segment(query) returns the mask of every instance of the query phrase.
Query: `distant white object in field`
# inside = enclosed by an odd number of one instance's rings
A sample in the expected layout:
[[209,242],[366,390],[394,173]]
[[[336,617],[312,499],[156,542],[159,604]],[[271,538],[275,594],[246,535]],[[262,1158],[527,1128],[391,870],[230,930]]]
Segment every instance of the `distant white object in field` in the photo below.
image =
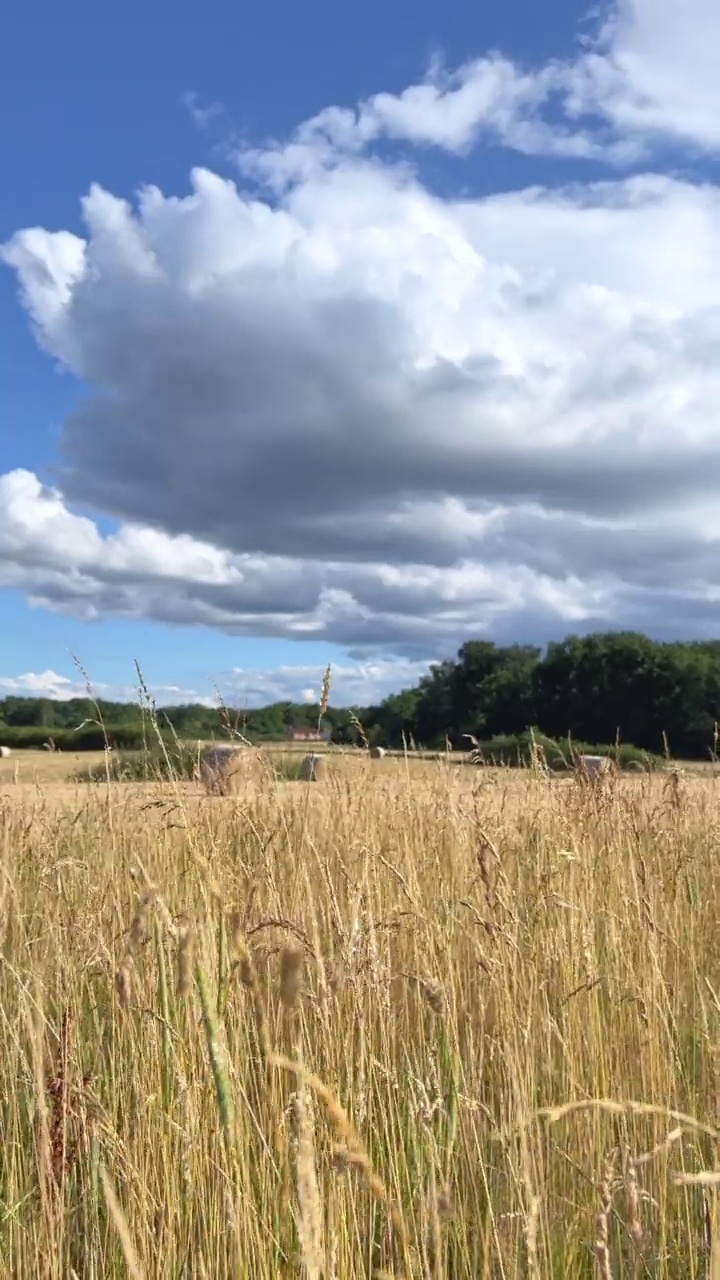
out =
[[613,761],[609,758],[605,756],[584,754],[579,756],[579,772],[591,780],[596,780],[602,775],[612,772],[613,766]]
[[207,791],[218,794],[225,794],[235,767],[239,759],[241,753],[239,748],[229,745],[209,747],[202,752],[199,765],[199,774],[200,780]]
[[311,754],[304,757],[301,768],[302,770],[302,778],[306,781],[317,781],[323,777],[326,771],[326,761],[323,755],[319,754]]
[[369,752],[370,758],[375,759],[383,759],[386,753],[385,749],[380,746],[372,746]]
[[11,755],[11,749],[5,745],[0,745],[0,758],[9,758]]

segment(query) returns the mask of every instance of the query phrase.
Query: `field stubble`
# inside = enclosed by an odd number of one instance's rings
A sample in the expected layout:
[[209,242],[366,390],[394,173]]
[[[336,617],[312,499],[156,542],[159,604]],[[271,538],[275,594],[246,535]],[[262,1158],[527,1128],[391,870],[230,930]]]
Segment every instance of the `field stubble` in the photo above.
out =
[[2,793],[0,1021],[0,1273],[22,1277],[362,1277],[373,1275],[499,1278],[720,1277],[720,1226],[717,1222],[720,1112],[720,800],[713,777],[622,778],[602,788],[517,774],[387,762],[375,768],[345,762],[323,786],[257,780],[233,799],[203,797],[191,785],[6,784]]

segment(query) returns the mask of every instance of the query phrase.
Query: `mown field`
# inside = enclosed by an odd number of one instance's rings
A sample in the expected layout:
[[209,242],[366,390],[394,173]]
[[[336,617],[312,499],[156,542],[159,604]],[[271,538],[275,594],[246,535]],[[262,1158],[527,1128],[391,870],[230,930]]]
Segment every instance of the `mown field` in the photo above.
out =
[[249,766],[246,781],[232,798],[205,797],[195,783],[83,785],[71,775],[98,761],[20,752],[0,765],[2,836],[0,1018],[0,1276],[57,1278],[144,1277],[398,1277],[719,1279],[720,1275],[720,1159],[720,782],[712,774],[621,777],[599,788],[562,778],[336,754],[325,782],[310,785],[274,776],[271,754]]

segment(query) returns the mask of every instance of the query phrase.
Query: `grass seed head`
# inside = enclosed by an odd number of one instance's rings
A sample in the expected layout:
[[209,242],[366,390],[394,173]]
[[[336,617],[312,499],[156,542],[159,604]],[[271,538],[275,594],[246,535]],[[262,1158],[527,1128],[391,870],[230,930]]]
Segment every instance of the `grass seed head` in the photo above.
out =
[[440,983],[432,982],[425,982],[422,987],[423,996],[426,1004],[438,1017],[444,1014],[446,1007],[445,995],[443,987]]
[[121,1008],[128,1009],[131,1003],[134,962],[130,952],[126,953],[116,971],[115,978],[115,984],[116,992]]
[[280,964],[280,997],[282,1002],[286,1007],[291,1008],[297,1005],[301,989],[304,956],[300,949],[287,947],[282,950]]

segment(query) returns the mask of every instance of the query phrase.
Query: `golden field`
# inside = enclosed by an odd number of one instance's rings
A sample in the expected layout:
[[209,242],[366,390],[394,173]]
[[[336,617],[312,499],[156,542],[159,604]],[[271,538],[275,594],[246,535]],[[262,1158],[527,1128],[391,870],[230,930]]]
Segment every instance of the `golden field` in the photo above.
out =
[[375,760],[334,753],[326,781],[312,785],[275,779],[271,756],[252,759],[244,784],[232,798],[206,797],[194,783],[80,785],[70,776],[90,759],[20,752],[0,764],[2,831],[0,1014],[0,1276],[92,1279],[104,1277],[307,1277],[346,1280],[377,1275],[514,1279],[720,1278],[720,781],[712,774],[621,777],[602,786],[425,761]]

